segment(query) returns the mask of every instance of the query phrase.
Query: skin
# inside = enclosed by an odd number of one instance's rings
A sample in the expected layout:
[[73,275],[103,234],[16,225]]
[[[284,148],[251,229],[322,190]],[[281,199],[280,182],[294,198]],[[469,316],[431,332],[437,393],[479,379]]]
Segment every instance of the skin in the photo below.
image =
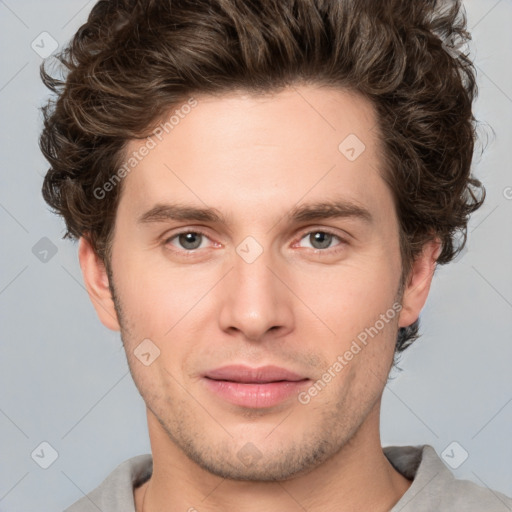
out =
[[[367,99],[343,90],[302,85],[262,97],[240,92],[222,96],[197,96],[198,104],[124,179],[112,244],[111,277],[85,237],[80,240],[79,257],[87,289],[103,325],[121,332],[132,376],[147,406],[147,417],[154,464],[152,479],[134,491],[136,509],[146,511],[298,511],[389,511],[412,483],[394,470],[382,452],[379,431],[380,401],[392,362],[397,329],[415,322],[426,300],[440,247],[438,239],[428,243],[414,263],[400,297],[401,262],[398,223],[391,193],[383,180],[375,111]],[[253,409],[230,404],[207,389],[202,378],[205,371],[228,364],[277,365],[317,381],[366,327],[371,327],[399,298],[402,310],[378,332],[308,404],[301,404],[295,395],[274,407]],[[349,201],[371,212],[372,222],[353,217],[327,218],[291,223],[286,215],[299,205],[336,200]],[[226,222],[175,220],[139,223],[139,217],[159,203],[177,203],[216,210]],[[351,162],[337,148],[348,134],[356,134],[367,148]],[[136,358],[133,351],[147,337],[160,349],[160,356],[147,367]],[[235,249],[249,235],[264,249],[255,262],[247,263]],[[199,247],[189,253],[176,234],[182,232],[205,232]],[[260,459],[245,466],[236,454],[249,442],[257,448]],[[311,233],[328,231],[336,235],[320,249]],[[126,153],[139,149],[142,142],[131,140]]]

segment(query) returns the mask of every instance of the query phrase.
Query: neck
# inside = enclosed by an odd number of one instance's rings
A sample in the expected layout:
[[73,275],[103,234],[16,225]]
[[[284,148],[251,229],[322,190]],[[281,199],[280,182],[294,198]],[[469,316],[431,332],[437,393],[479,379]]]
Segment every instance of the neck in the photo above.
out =
[[240,512],[294,512],[300,508],[313,512],[349,512],[363,510],[388,512],[406,491],[411,483],[394,469],[383,453],[378,429],[380,408],[378,403],[353,437],[336,454],[309,473],[278,482],[233,481],[216,476],[201,468],[187,457],[170,439],[152,414],[148,411],[148,421],[153,457],[153,473],[151,479],[134,492],[137,512],[177,512],[201,510],[211,512],[219,512],[235,509]]

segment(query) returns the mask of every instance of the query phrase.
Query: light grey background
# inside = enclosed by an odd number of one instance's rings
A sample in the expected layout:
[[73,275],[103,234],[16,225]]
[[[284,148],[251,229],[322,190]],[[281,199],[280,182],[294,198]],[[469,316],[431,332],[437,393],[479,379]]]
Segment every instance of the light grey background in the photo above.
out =
[[[149,451],[144,405],[130,377],[119,335],[105,329],[97,318],[82,283],[75,244],[61,240],[64,224],[49,212],[39,192],[47,165],[37,148],[42,119],[38,108],[47,96],[38,76],[41,58],[30,46],[46,30],[62,47],[86,18],[94,3],[81,0],[0,1],[0,32],[2,41],[0,91],[2,160],[1,165],[0,212],[2,241],[0,287],[2,334],[0,346],[0,512],[56,511],[65,507],[99,484],[115,466],[126,458]],[[511,0],[473,0],[465,2],[473,35],[480,94],[476,106],[476,117],[496,131],[483,158],[477,157],[474,171],[487,185],[488,202],[471,220],[468,250],[454,263],[438,269],[429,300],[422,314],[423,336],[401,359],[402,372],[387,385],[383,402],[382,429],[383,444],[432,444],[439,454],[455,440],[470,456],[454,473],[512,496],[512,267],[512,178],[510,158],[512,135],[511,39],[512,7]],[[58,452],[58,459],[47,469],[40,468],[30,455],[45,440]],[[45,236],[59,251],[44,264],[31,250]],[[463,453],[457,445],[454,455],[459,458]]]

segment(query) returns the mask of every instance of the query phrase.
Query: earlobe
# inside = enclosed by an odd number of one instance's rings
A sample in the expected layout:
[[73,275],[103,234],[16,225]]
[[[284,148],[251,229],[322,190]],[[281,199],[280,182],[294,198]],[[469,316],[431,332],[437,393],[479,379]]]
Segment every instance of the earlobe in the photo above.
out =
[[109,280],[104,263],[94,250],[91,244],[87,238],[82,236],[79,241],[79,248],[78,255],[86,289],[101,322],[108,328],[119,332],[120,328],[111,292],[109,286]]
[[435,270],[436,266],[436,262],[442,248],[441,240],[437,239],[427,242],[424,246],[421,254],[417,256],[410,271],[403,295],[402,302],[402,308],[399,320],[399,327],[406,327],[415,322],[418,318],[420,313],[426,302]]

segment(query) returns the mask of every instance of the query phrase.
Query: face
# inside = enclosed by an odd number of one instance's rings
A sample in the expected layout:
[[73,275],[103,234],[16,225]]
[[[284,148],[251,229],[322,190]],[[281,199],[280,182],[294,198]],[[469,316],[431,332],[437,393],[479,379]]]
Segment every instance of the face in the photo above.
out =
[[[345,446],[378,407],[392,360],[398,325],[408,325],[398,300],[401,271],[398,224],[392,197],[382,177],[375,112],[367,100],[342,90],[306,86],[258,97],[239,92],[220,97],[196,96],[197,105],[154,145],[125,178],[116,218],[111,264],[119,324],[132,375],[154,421],[169,441],[204,469],[225,478],[253,480],[277,480],[310,471]],[[131,141],[127,153],[140,150],[141,141]]]

